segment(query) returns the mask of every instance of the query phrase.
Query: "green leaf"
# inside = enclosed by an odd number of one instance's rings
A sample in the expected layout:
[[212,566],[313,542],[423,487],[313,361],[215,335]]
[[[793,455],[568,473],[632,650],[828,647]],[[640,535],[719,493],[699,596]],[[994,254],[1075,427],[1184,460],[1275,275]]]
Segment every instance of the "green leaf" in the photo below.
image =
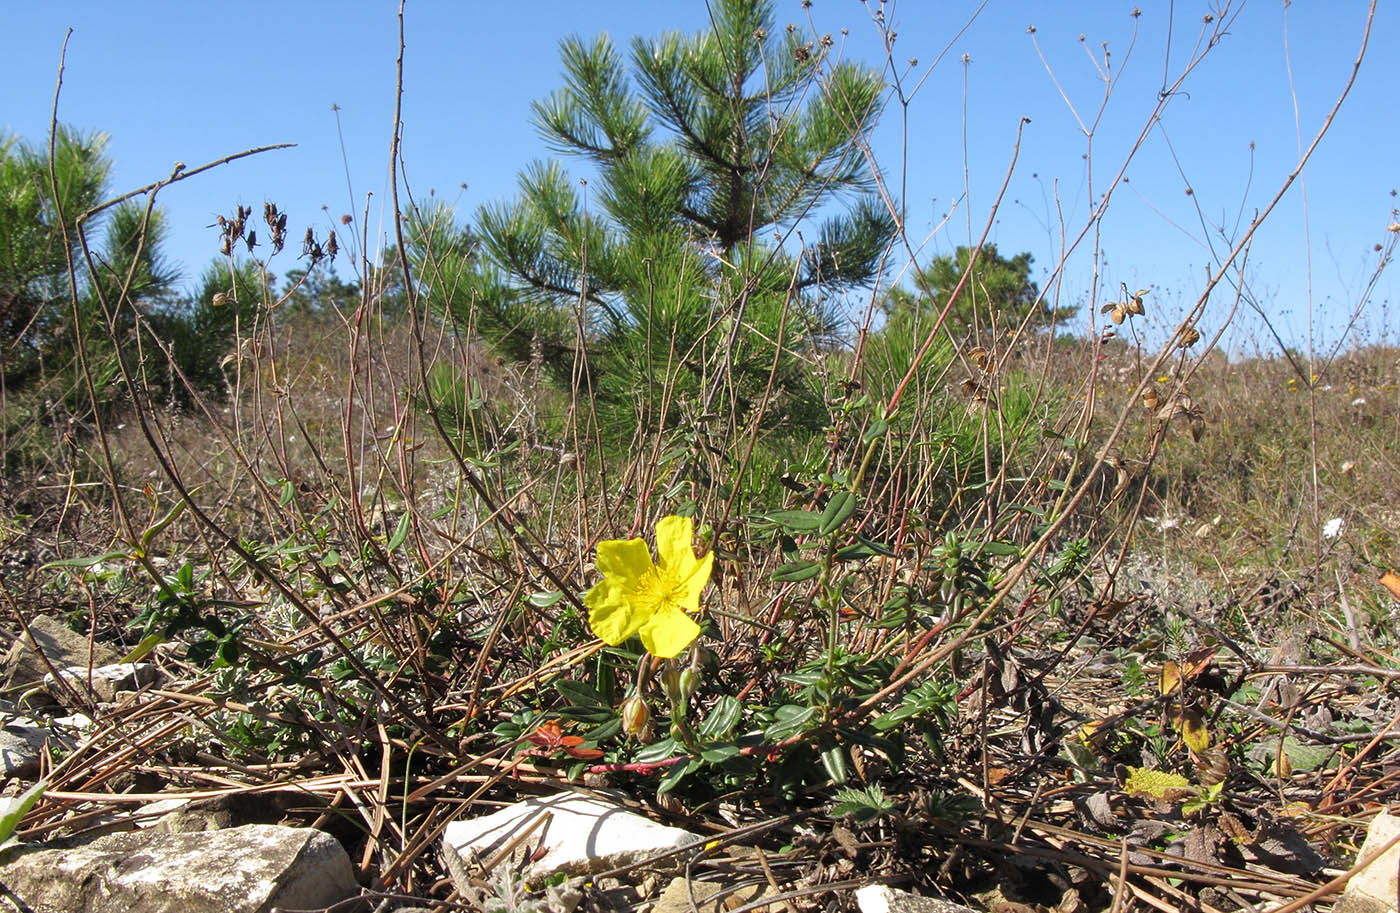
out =
[[321,561],[321,565],[326,568],[332,568],[341,565],[341,556],[337,550],[332,549],[325,554]]
[[[1335,746],[1306,744],[1291,734],[1283,738],[1283,748],[1289,760],[1291,769],[1298,773],[1309,773],[1325,767],[1330,768],[1338,765],[1337,751]],[[1277,755],[1278,743],[1277,739],[1266,739],[1246,752],[1247,757],[1272,769]]]
[[159,633],[152,633],[144,637],[136,647],[120,660],[121,663],[131,663],[138,662],[151,652],[158,645],[166,641],[166,637]]
[[867,823],[893,810],[895,806],[876,783],[863,789],[855,788],[845,788],[835,792],[835,802],[830,811],[831,816],[835,818],[850,816],[858,823]]
[[84,557],[63,560],[47,563],[41,566],[40,570],[46,570],[58,568],[87,568],[103,562],[118,559],[126,559],[130,557],[127,551],[112,551],[98,556]]
[[816,577],[821,572],[821,566],[818,562],[804,560],[781,565],[773,574],[771,579],[776,582],[794,582],[806,580]]
[[399,548],[406,539],[409,531],[411,518],[411,513],[406,511],[400,518],[393,534],[390,538],[387,544],[387,551],[392,552]]
[[532,593],[527,599],[533,606],[540,608],[551,606],[559,602],[563,597],[562,591],[557,590]]
[[680,749],[674,738],[669,737],[641,749],[633,759],[636,763],[645,764],[653,764],[672,757],[678,753]]
[[763,519],[770,521],[791,532],[801,532],[818,530],[821,522],[821,515],[814,511],[806,510],[783,510],[763,515]]
[[176,502],[171,509],[144,532],[140,538],[140,545],[143,550],[147,548],[151,540],[184,512],[187,503],[182,500]]
[[1021,550],[1020,546],[1007,542],[992,540],[982,544],[981,550],[983,554],[999,557],[1015,557],[1021,555]]
[[622,719],[614,714],[610,719],[596,726],[584,733],[585,741],[595,745],[614,737],[621,731]]
[[888,433],[890,426],[889,420],[880,419],[873,423],[869,429],[862,435],[862,441],[866,443],[884,436]]
[[605,703],[601,694],[593,687],[585,683],[563,678],[554,680],[555,690],[569,702],[575,705],[589,707],[604,707]]
[[772,740],[779,741],[804,730],[817,717],[818,707],[787,704],[776,708],[774,721],[765,729],[765,735]]
[[693,759],[686,757],[668,768],[658,784],[657,793],[661,794],[669,791],[678,785],[691,769]]
[[847,561],[878,556],[891,556],[894,552],[881,543],[874,542],[857,536],[858,541],[837,550],[835,554],[836,560]]
[[553,715],[562,720],[571,720],[587,724],[601,724],[617,718],[614,711],[605,707],[571,705],[556,709]]
[[848,491],[840,491],[833,494],[827,504],[821,516],[818,531],[819,535],[826,535],[835,531],[852,515],[858,504],[858,498],[855,493]]
[[838,745],[827,749],[820,753],[823,766],[831,782],[837,785],[844,785],[848,780],[847,759],[844,747]]
[[35,805],[48,786],[47,780],[41,780],[20,796],[0,800],[0,845],[9,841],[23,818]]
[[710,764],[719,764],[740,754],[741,750],[737,745],[716,745],[701,749],[700,757],[703,761]]
[[740,702],[732,696],[726,695],[719,699],[700,727],[700,733],[702,737],[713,740],[725,737],[731,733],[740,719],[742,708]]

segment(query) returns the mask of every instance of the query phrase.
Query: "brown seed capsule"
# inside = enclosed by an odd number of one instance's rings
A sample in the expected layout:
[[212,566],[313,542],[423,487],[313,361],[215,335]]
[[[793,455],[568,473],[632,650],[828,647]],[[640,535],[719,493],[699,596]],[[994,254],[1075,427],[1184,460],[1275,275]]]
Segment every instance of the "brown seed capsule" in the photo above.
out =
[[1230,771],[1230,765],[1228,755],[1222,748],[1217,746],[1208,748],[1197,756],[1197,773],[1200,783],[1204,786],[1212,786],[1225,781]]

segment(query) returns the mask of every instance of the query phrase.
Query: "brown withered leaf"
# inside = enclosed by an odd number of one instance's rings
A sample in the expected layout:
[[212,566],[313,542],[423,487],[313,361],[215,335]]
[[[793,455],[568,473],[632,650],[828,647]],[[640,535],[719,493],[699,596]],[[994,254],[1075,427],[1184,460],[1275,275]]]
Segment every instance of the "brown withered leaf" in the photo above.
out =
[[1193,862],[1217,866],[1222,864],[1219,854],[1222,835],[1219,829],[1211,823],[1203,823],[1186,831],[1181,839],[1169,847],[1167,851],[1169,855],[1179,855]]
[[1119,820],[1112,806],[1110,792],[1102,790],[1074,800],[1075,809],[1079,812],[1081,819],[1103,831],[1113,832],[1118,828]]
[[1237,844],[1248,844],[1254,841],[1254,836],[1236,815],[1226,810],[1221,810],[1217,819],[1222,832]]
[[1183,670],[1184,678],[1188,681],[1193,681],[1202,675],[1210,666],[1219,648],[1206,646],[1197,648],[1187,653],[1184,659]]

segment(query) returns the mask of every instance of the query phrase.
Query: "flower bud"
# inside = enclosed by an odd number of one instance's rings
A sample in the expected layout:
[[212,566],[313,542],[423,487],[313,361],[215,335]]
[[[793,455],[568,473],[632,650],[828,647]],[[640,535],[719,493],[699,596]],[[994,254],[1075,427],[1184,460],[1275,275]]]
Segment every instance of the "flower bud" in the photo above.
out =
[[679,687],[682,698],[686,701],[693,697],[698,689],[700,682],[700,676],[696,669],[692,667],[688,667],[679,673]]
[[640,694],[633,694],[624,701],[621,707],[622,730],[626,733],[644,740],[649,729],[650,717],[649,707]]
[[680,672],[670,663],[661,672],[661,683],[663,691],[668,700],[673,703],[680,703],[684,698],[684,693],[681,684]]

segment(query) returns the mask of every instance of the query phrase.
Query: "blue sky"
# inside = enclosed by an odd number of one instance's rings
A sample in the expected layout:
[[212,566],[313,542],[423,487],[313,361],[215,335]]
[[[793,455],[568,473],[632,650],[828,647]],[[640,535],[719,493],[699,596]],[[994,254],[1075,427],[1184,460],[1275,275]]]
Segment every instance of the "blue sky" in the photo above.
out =
[[[1359,48],[1368,6],[1356,0],[1238,3],[1142,0],[1135,19],[1132,3],[990,0],[986,4],[903,0],[884,7],[898,34],[893,58],[904,80],[921,83],[904,116],[896,103],[886,110],[873,139],[875,157],[894,190],[904,186],[908,233],[924,260],[978,237],[1009,168],[1018,121],[1029,116],[1015,169],[990,236],[1004,254],[1032,251],[1038,280],[1058,260],[1061,218],[1071,239],[1089,223],[1091,162],[1095,199],[1118,171],[1157,101],[1165,69],[1175,78],[1196,44],[1204,15],[1233,16],[1227,34],[1190,76],[1130,165],[1103,218],[1066,265],[1061,300],[1087,305],[1094,294],[1092,244],[1101,246],[1098,303],[1114,297],[1120,285],[1151,288],[1149,319],[1159,331],[1196,299],[1223,234],[1236,236],[1275,194],[1340,92]],[[192,166],[257,145],[292,141],[298,147],[237,162],[162,192],[174,232],[167,252],[191,279],[218,253],[214,214],[271,200],[289,214],[294,240],[312,223],[321,233],[344,212],[361,222],[368,196],[370,238],[383,234],[397,41],[395,3],[55,2],[7,5],[8,61],[0,126],[33,142],[46,134],[63,31],[72,26],[59,117],[64,123],[109,132],[117,191],[165,177],[177,159]],[[486,3],[408,1],[404,99],[404,163],[411,190],[455,201],[464,218],[483,203],[511,195],[521,166],[548,153],[530,122],[529,103],[559,86],[558,41],[566,35],[607,32],[623,45],[634,35],[705,27],[704,0]],[[1358,338],[1400,337],[1392,277],[1385,273],[1366,298],[1400,182],[1390,69],[1400,30],[1395,8],[1381,5],[1356,86],[1306,172],[1306,187],[1296,184],[1252,244],[1249,286],[1288,343],[1307,348],[1310,305],[1317,341],[1333,341],[1364,299]],[[871,14],[880,4],[861,0],[777,0],[777,19],[830,33],[844,56],[882,67],[885,60]],[[1060,89],[1086,123],[1092,121],[1105,92],[1100,73],[1104,41],[1117,82],[1094,131],[1092,152]],[[1257,319],[1243,313],[1224,340],[1228,348],[1250,350],[1261,334]],[[1202,327],[1211,331],[1223,322],[1232,297],[1221,287]],[[269,265],[279,275],[298,266],[296,242]]]

